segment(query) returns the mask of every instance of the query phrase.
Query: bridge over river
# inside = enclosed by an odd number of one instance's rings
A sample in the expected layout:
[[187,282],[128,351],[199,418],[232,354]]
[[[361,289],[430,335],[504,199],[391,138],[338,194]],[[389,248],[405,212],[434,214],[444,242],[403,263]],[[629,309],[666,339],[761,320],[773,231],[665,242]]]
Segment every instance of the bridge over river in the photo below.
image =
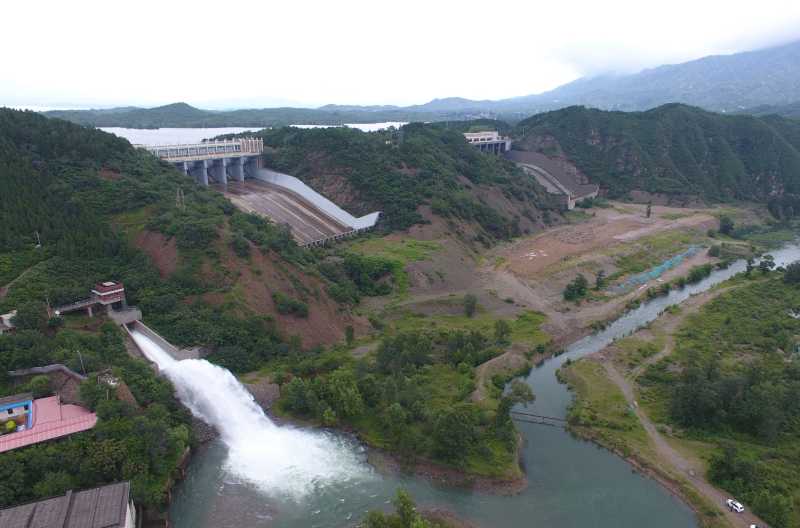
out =
[[357,218],[346,212],[295,177],[270,170],[259,166],[260,154],[263,149],[263,139],[237,138],[229,140],[218,140],[176,145],[134,145],[175,165],[185,174],[190,175],[201,184],[211,186],[229,198],[241,209],[267,216],[276,222],[288,222],[294,235],[301,247],[310,248],[344,238],[354,236],[361,231],[373,228],[378,220],[380,213],[376,212]]

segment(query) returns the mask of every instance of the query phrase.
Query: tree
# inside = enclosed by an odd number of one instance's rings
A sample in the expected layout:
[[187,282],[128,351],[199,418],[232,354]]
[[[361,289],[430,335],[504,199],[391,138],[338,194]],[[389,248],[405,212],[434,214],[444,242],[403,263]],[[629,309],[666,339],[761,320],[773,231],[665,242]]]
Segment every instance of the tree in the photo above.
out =
[[367,514],[358,528],[439,528],[439,524],[432,526],[429,521],[421,519],[420,515],[416,510],[416,502],[410,497],[410,493],[398,487],[397,492],[397,498],[390,500],[396,509],[396,513],[388,515],[378,510],[372,510]]
[[565,301],[576,301],[585,296],[588,286],[588,281],[583,274],[579,274],[575,279],[566,285],[563,293]]
[[759,264],[759,269],[765,276],[772,269],[775,267],[774,257],[768,254],[764,256]]
[[511,380],[510,387],[510,391],[506,396],[515,404],[522,404],[526,409],[528,404],[534,403],[536,397],[533,393],[529,385],[519,379]]
[[602,270],[599,270],[596,276],[595,289],[597,291],[598,291],[604,286],[606,282],[605,277],[605,271],[601,269]]
[[750,278],[753,269],[755,269],[755,264],[754,266],[755,260],[752,258],[747,258],[746,261],[746,265],[745,276],[749,278]]
[[786,272],[783,279],[785,283],[790,284],[796,284],[800,282],[800,261],[794,261],[786,266]]
[[17,309],[17,313],[11,318],[11,323],[20,330],[36,330],[43,331],[47,324],[48,320],[46,307],[44,303],[36,301],[30,301],[21,304]]
[[652,206],[651,203],[648,203],[646,210],[646,217],[649,218],[651,217]]
[[477,295],[473,293],[467,293],[464,297],[464,309],[465,313],[468,317],[472,317],[476,309],[477,303]]
[[432,443],[432,456],[443,460],[454,461],[464,458],[475,437],[475,409],[472,403],[462,401],[440,411],[431,435]]
[[33,377],[29,383],[29,389],[35,398],[42,398],[50,396],[52,393],[52,388],[51,377],[44,375]]
[[399,403],[393,403],[387,410],[387,415],[386,422],[388,426],[390,439],[394,441],[401,450],[406,447],[408,434],[409,431],[407,423],[407,418],[406,414]]
[[499,318],[495,321],[494,328],[494,334],[496,342],[501,343],[506,342],[507,337],[512,331],[511,325],[507,319],[503,318]]
[[719,232],[724,235],[730,235],[734,228],[734,222],[730,218],[726,216],[722,216],[720,219],[720,225]]
[[345,334],[346,342],[348,347],[351,347],[354,341],[354,328],[351,324],[347,324],[345,328]]

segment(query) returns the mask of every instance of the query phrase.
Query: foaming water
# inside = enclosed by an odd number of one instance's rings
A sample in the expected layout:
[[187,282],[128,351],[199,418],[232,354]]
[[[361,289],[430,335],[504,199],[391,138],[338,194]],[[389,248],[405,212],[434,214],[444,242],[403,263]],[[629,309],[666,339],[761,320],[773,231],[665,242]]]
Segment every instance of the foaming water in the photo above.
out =
[[270,495],[284,499],[297,500],[310,493],[336,484],[353,480],[360,482],[371,478],[373,474],[362,461],[358,450],[347,440],[324,431],[278,426],[267,417],[250,394],[228,370],[203,360],[191,360],[177,361],[154,342],[139,332],[132,332],[134,339],[145,354],[159,365],[163,374],[173,382],[179,398],[193,413],[215,427],[228,450],[223,466],[232,483],[253,485]]

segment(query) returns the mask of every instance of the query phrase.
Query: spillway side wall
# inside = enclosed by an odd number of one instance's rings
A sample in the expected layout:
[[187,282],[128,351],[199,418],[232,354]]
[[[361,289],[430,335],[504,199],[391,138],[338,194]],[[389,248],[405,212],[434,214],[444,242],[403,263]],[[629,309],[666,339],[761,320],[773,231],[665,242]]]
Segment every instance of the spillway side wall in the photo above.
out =
[[312,189],[297,178],[292,176],[262,168],[259,168],[256,174],[250,174],[254,178],[286,188],[298,194],[333,217],[346,225],[358,230],[367,229],[375,226],[380,216],[380,212],[375,212],[360,218],[354,217],[329,200]]

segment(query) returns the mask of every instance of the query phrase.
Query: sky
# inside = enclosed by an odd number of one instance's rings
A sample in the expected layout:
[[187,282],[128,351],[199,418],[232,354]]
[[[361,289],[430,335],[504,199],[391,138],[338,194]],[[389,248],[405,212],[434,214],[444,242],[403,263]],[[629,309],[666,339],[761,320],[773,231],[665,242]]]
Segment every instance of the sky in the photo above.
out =
[[763,0],[758,2],[678,0],[672,2],[507,0],[502,2],[433,0],[369,1],[239,0],[235,2],[144,0],[133,2],[39,0],[35,2],[4,2],[4,26],[0,36],[0,48],[6,50],[0,72],[0,105],[74,107],[121,105],[154,106],[181,101],[205,108],[288,106],[316,107],[325,104],[421,104],[436,98],[498,99],[540,93],[576,79],[606,73],[627,74],[669,63],[679,63],[709,55],[753,51],[800,40],[800,2]]

